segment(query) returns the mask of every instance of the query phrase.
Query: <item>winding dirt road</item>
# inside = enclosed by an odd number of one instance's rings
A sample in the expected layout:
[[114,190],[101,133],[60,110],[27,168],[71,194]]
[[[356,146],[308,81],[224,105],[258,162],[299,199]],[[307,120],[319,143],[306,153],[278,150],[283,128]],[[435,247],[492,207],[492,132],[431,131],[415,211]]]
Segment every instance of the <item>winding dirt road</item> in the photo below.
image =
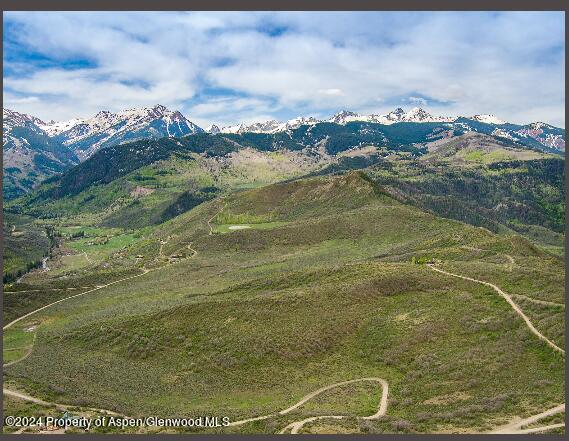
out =
[[[560,405],[536,415],[520,420],[514,421],[489,433],[511,434],[536,433],[545,432],[556,428],[565,427],[565,423],[560,423],[546,426],[524,429],[522,428],[554,414],[565,412],[565,404]],[[538,331],[534,326],[529,319],[507,293],[503,291],[497,286],[491,283],[465,276],[453,273],[437,268],[433,264],[427,265],[433,270],[446,275],[463,279],[488,286],[500,294],[510,305],[514,310],[525,322],[531,332],[543,341],[547,343],[551,348],[565,356],[565,351],[559,347]],[[512,265],[514,262],[510,255]],[[536,300],[527,297],[528,300]],[[547,304],[553,302],[543,302]]]
[[[144,268],[142,273],[114,281],[103,285],[99,285],[92,289],[53,302],[36,309],[10,322],[3,327],[3,331],[7,330],[17,323],[37,313],[50,307],[68,300],[79,297],[110,286],[116,284],[142,276],[156,270],[161,269],[171,264],[167,264],[162,266],[150,269]],[[39,404],[49,406],[54,406],[60,409],[66,409],[77,406],[65,405],[51,402],[47,402],[13,390],[3,388],[3,394]],[[7,367],[25,360],[32,352],[34,343],[33,343],[25,355],[19,359],[3,365],[3,367]],[[85,408],[91,411],[102,412],[118,416],[125,416],[105,409]],[[194,253],[187,258],[193,258],[198,254],[197,250],[193,249],[191,243],[186,247]],[[36,339],[36,334],[34,334],[34,342]]]
[[25,347],[26,351],[26,353],[21,357],[20,358],[7,363],[3,363],[3,367],[7,367],[13,365],[22,361],[29,357],[31,355],[36,339],[37,334],[35,333],[34,333],[32,342],[30,346]]
[[9,396],[33,403],[43,406],[50,407],[56,407],[57,409],[65,411],[66,410],[73,409],[78,407],[85,410],[93,412],[102,413],[115,416],[121,417],[125,417],[127,416],[105,409],[94,408],[72,405],[65,405],[57,403],[42,400],[23,393],[3,388],[3,394]]
[[[382,387],[382,395],[376,412],[372,415],[358,418],[365,420],[376,420],[385,415],[387,411],[389,387],[387,380],[373,377],[345,381],[328,385],[306,395],[293,405],[275,414],[265,415],[231,422],[228,426],[236,426],[280,415],[285,415],[297,409],[307,402],[325,391],[348,384],[365,381],[378,382]],[[515,433],[536,433],[543,432],[564,426],[564,422],[540,427],[524,428],[545,418],[565,411],[565,403],[536,415],[509,423],[494,430],[490,433],[502,434]],[[512,299],[512,297],[503,291],[497,286],[491,283],[446,271],[429,264],[430,269],[445,275],[458,278],[485,285],[490,287],[503,297],[524,321],[531,332],[555,350],[564,356],[565,352],[536,329],[529,319]],[[88,294],[118,283],[142,276],[152,271],[163,268],[163,266],[151,269],[144,268],[142,273],[99,286],[84,292],[61,299],[39,308],[16,319],[4,326],[3,330],[9,329],[13,325],[30,316],[59,303]],[[325,416],[315,416],[292,422],[283,428],[280,433],[296,434],[308,423],[321,419],[341,419],[348,418],[348,415],[327,415]],[[19,392],[4,388],[3,394],[9,396],[45,406],[54,406],[61,410],[67,410],[77,406],[67,405],[45,401]],[[110,414],[108,415],[125,416],[106,409],[84,408],[89,411]],[[224,205],[218,212],[207,221],[210,236],[214,233],[211,222],[225,207]],[[31,353],[31,349],[24,357],[3,366],[9,366],[25,359]],[[540,301],[527,297],[527,299],[546,304],[562,305],[551,302]],[[190,258],[196,255],[197,251],[192,248],[191,243],[186,247],[194,253]],[[507,256],[511,265],[516,264],[511,256]],[[162,254],[162,242],[159,254]]]
[[26,351],[24,355],[18,359],[14,360],[10,362],[6,363],[3,364],[3,367],[8,367],[15,364],[20,362],[24,360],[30,356],[33,350],[33,345],[29,345],[31,346],[26,347]]
[[564,309],[565,309],[565,304],[541,300],[530,297],[520,294],[511,294],[512,298],[513,297],[521,298],[534,303],[543,305],[548,306],[560,307]]
[[[386,414],[387,409],[388,393],[389,387],[387,381],[383,379],[374,377],[370,377],[345,381],[326,386],[308,394],[299,401],[290,407],[280,411],[276,414],[272,414],[235,421],[230,423],[229,426],[236,426],[255,421],[263,420],[274,416],[287,414],[298,408],[318,395],[333,388],[357,382],[368,381],[377,382],[381,384],[382,388],[382,393],[377,412],[372,415],[358,418],[366,420],[372,420],[377,419]],[[347,415],[333,415],[329,416],[316,416],[293,422],[282,429],[280,433],[286,433],[289,429],[291,434],[296,434],[306,423],[320,419],[340,419],[347,418]]]
[[551,348],[565,356],[565,351],[559,347],[553,342],[539,332],[524,313],[508,294],[503,291],[497,286],[491,283],[477,279],[449,272],[436,267],[432,264],[427,264],[428,267],[437,272],[450,276],[466,280],[485,285],[490,287],[500,294],[510,305],[514,310],[525,322],[531,332],[551,347]]
[[35,314],[52,306],[74,298],[76,298],[93,292],[107,287],[121,282],[135,278],[140,277],[154,270],[144,269],[142,273],[132,276],[114,281],[104,285],[97,286],[97,287],[84,292],[73,295],[56,301],[43,306],[24,315],[12,321],[3,327],[3,330],[9,329],[11,327],[15,324]]

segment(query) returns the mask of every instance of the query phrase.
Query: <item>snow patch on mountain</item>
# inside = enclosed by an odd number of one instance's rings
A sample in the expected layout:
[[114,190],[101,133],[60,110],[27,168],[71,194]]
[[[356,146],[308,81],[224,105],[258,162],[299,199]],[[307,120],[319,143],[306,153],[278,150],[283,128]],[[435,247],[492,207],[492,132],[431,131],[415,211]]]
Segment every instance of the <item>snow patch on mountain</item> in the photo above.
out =
[[43,137],[47,135],[40,127],[44,122],[39,118],[26,114],[3,108],[3,146],[5,150],[12,147],[18,147],[29,146],[29,141],[24,137],[13,134],[14,128],[20,127],[25,128],[31,132]]
[[[83,161],[101,148],[132,141],[165,137],[179,137],[204,131],[179,112],[170,110],[161,104],[151,107],[135,108],[114,113],[109,111],[101,111],[91,118],[77,118],[66,121],[46,123],[37,118],[3,108],[4,124],[4,145],[24,145],[28,141],[22,137],[15,139],[10,138],[11,127],[25,127],[41,136],[48,137],[68,148]],[[243,123],[222,127],[213,124],[205,131],[211,134],[226,133],[236,134],[249,133],[264,133],[271,134],[283,132],[289,133],[303,125],[312,126],[324,122],[344,125],[353,122],[365,122],[386,125],[401,123],[442,123],[441,129],[449,130],[449,137],[456,130],[464,132],[481,132],[517,141],[531,138],[544,146],[559,150],[565,150],[564,130],[540,122],[532,123],[525,126],[510,124],[490,114],[479,114],[469,117],[436,116],[419,107],[415,107],[408,111],[398,108],[384,114],[375,114],[363,115],[345,109],[326,119],[302,116],[285,121],[270,120],[257,122]],[[475,122],[488,125],[483,127]]]
[[552,126],[542,122],[537,122],[528,125],[521,129],[514,132],[522,137],[529,137],[534,139],[543,145],[561,151],[565,151],[565,145],[564,134],[558,133],[560,130]]
[[42,120],[36,117],[26,114],[15,111],[5,108],[3,108],[3,122],[4,130],[9,129],[13,127],[20,126],[25,126],[29,124],[34,124],[38,126],[45,124]]
[[519,139],[518,138],[514,136],[509,132],[499,128],[497,128],[492,131],[491,135],[497,137],[499,137],[509,139],[513,141],[517,141]]
[[402,122],[451,122],[457,119],[452,117],[434,116],[420,108],[416,107],[407,112],[400,108],[383,115],[373,114],[367,115],[363,115],[347,110],[343,110],[329,118],[324,120],[320,120],[313,117],[299,117],[283,122],[272,120],[247,124],[243,123],[224,127],[220,129],[220,133],[273,133],[284,132],[295,129],[303,125],[313,125],[324,122],[339,124],[345,125],[350,122],[358,121],[363,122],[378,123],[387,125]]
[[220,129],[220,133],[231,133],[235,134],[248,133],[273,133],[284,132],[295,129],[303,125],[313,125],[322,122],[313,117],[298,117],[287,121],[281,122],[274,120],[270,120],[262,122],[257,122],[249,124],[242,123],[237,125],[227,126]]
[[402,109],[398,108],[386,114],[382,115],[373,114],[367,115],[362,115],[352,112],[344,110],[336,114],[326,121],[341,124],[345,124],[349,122],[356,121],[378,123],[388,125],[401,122],[451,122],[457,119],[453,117],[435,116],[418,107],[416,107],[407,112]]
[[307,125],[309,126],[314,125],[320,122],[319,120],[313,117],[305,117],[301,116],[301,117],[294,118],[280,124],[277,131],[286,131],[295,129],[303,125]]
[[501,125],[506,124],[506,122],[491,114],[478,114],[480,115],[475,115],[469,118],[470,119],[480,122],[488,124]]

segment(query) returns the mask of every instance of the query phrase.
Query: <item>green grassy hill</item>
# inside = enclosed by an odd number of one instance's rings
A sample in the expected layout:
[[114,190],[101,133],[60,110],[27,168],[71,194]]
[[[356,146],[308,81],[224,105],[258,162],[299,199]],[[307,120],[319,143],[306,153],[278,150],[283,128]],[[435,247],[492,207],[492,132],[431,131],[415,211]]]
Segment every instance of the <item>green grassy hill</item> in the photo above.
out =
[[[326,421],[327,430],[376,433],[389,432],[484,431],[511,420],[512,416],[537,413],[564,401],[564,359],[531,333],[524,322],[494,290],[479,284],[441,274],[418,262],[437,261],[440,268],[490,281],[531,304],[526,312],[546,336],[564,348],[563,318],[558,307],[532,303],[531,299],[562,304],[564,296],[563,260],[517,235],[498,235],[488,230],[438,216],[394,199],[392,190],[360,171],[340,175],[297,179],[246,190],[228,191],[161,223],[131,233],[106,226],[84,230],[84,236],[72,238],[73,225],[62,226],[65,248],[72,250],[58,258],[51,272],[29,275],[11,290],[60,290],[57,299],[82,291],[69,288],[94,287],[135,275],[141,275],[52,306],[22,321],[5,333],[5,344],[30,329],[37,335],[30,357],[4,369],[6,385],[55,402],[110,409],[132,416],[222,415],[237,419],[275,413],[322,386],[355,378],[380,377],[390,382],[387,416],[377,420]],[[377,387],[338,388],[291,413],[219,431],[275,433],[291,422],[317,414],[314,407],[362,416],[376,405]],[[14,308],[12,317],[29,310]]]
[[459,137],[448,139],[444,139],[428,144],[428,154],[424,155],[421,159],[425,161],[447,161],[452,162],[456,161],[488,164],[501,161],[516,160],[525,160],[540,159],[546,157],[557,158],[557,155],[550,154],[546,154],[533,150],[528,149],[506,138],[498,138],[474,132],[469,132]]
[[372,166],[369,170],[369,176],[400,200],[445,217],[456,219],[500,233],[511,233],[516,232],[542,244],[556,246],[560,252],[564,247],[565,209],[565,185],[564,160],[555,157],[529,160],[509,160],[486,164],[467,164],[444,161],[393,161]]

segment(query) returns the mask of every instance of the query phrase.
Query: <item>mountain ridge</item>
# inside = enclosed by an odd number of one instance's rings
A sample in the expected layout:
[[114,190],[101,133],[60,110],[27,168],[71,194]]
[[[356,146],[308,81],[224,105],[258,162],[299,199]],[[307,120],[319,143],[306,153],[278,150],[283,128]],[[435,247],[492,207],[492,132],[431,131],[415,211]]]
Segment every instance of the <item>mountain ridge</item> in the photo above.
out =
[[[4,112],[20,115],[17,121],[34,124],[46,134],[72,149],[82,161],[101,147],[146,138],[175,137],[204,132],[213,134],[222,133],[236,134],[249,133],[271,133],[288,132],[304,125],[311,126],[321,123],[332,123],[344,125],[350,122],[366,122],[387,125],[405,122],[420,123],[447,123],[460,124],[468,131],[476,131],[476,123],[496,126],[495,135],[513,140],[530,137],[547,147],[563,151],[565,147],[564,137],[557,133],[548,133],[548,131],[565,131],[544,122],[534,122],[527,124],[513,124],[499,118],[492,114],[477,114],[469,117],[461,116],[436,116],[419,107],[406,111],[399,107],[385,114],[373,114],[366,115],[343,109],[327,119],[318,119],[312,116],[300,116],[284,121],[279,121],[275,119],[223,126],[214,123],[205,129],[192,122],[179,111],[173,111],[159,104],[149,107],[133,108],[114,113],[106,110],[101,111],[91,118],[76,118],[64,121],[45,123],[39,118],[8,109]],[[163,127],[155,127],[145,132],[146,126],[158,120],[164,123]]]
[[433,123],[448,124],[453,126],[457,125],[466,131],[481,131],[485,133],[488,130],[481,130],[480,124],[484,125],[486,129],[491,126],[494,128],[489,134],[524,144],[526,140],[531,139],[530,143],[535,145],[534,141],[545,147],[564,152],[565,148],[564,130],[542,122],[535,122],[524,125],[509,123],[491,114],[477,114],[470,117],[464,117],[434,116],[418,106],[406,112],[401,107],[382,115],[373,114],[363,115],[347,110],[342,110],[329,118],[320,120],[313,117],[299,117],[282,122],[271,120],[247,124],[243,123],[235,125],[222,127],[214,126],[214,131],[205,130],[210,133],[271,133],[288,132],[304,125],[313,126],[320,123],[333,123],[343,125],[353,122],[365,122],[386,125],[391,125],[401,123]]
[[[434,116],[417,106],[408,112],[398,108],[384,115],[361,115],[344,109],[328,119],[320,120],[313,117],[298,117],[282,122],[276,120],[223,127],[212,125],[205,131],[178,111],[172,111],[161,105],[150,107],[135,108],[117,112],[101,111],[91,118],[80,118],[59,122],[45,122],[40,118],[7,109],[3,111],[4,122],[3,141],[5,179],[4,190],[8,198],[16,197],[33,189],[41,181],[87,159],[101,149],[135,141],[164,138],[179,139],[191,135],[221,136],[242,146],[263,150],[286,149],[295,151],[308,147],[315,148],[325,142],[328,155],[367,145],[415,151],[436,140],[455,137],[468,132],[479,133],[510,141],[524,148],[552,153],[563,153],[565,148],[565,130],[542,122],[537,122],[522,126],[505,122],[492,115],[481,114],[468,118]],[[219,140],[198,138],[195,143],[201,145],[216,144]]]
[[47,123],[40,127],[47,133],[75,151],[81,159],[85,159],[97,150],[104,147],[124,142],[147,138],[173,137],[202,132],[201,128],[186,118],[178,111],[169,110],[163,105],[158,104],[152,107],[133,108],[114,113],[109,111],[100,111],[93,118],[75,119],[61,122]]
[[44,122],[38,118],[3,108],[3,168],[4,176],[3,180],[4,196],[7,199],[13,198],[32,190],[37,182],[60,172],[78,163],[79,159],[73,152],[51,137],[38,126]]

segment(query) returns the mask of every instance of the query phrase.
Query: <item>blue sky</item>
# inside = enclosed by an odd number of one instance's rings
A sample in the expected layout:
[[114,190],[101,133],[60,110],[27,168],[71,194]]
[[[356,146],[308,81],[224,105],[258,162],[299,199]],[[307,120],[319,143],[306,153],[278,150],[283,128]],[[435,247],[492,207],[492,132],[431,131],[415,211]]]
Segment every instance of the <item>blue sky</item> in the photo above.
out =
[[560,12],[472,12],[370,13],[343,12],[255,13],[251,12],[203,13],[87,12],[4,12],[4,106],[48,120],[90,116],[103,109],[112,111],[160,103],[180,111],[202,127],[214,123],[219,125],[270,119],[286,119],[302,115],[324,117],[343,109],[364,113],[385,113],[398,106],[408,109],[417,105],[439,115],[470,115],[489,112],[509,121],[521,123],[543,121],[564,127],[564,33],[564,15]]

